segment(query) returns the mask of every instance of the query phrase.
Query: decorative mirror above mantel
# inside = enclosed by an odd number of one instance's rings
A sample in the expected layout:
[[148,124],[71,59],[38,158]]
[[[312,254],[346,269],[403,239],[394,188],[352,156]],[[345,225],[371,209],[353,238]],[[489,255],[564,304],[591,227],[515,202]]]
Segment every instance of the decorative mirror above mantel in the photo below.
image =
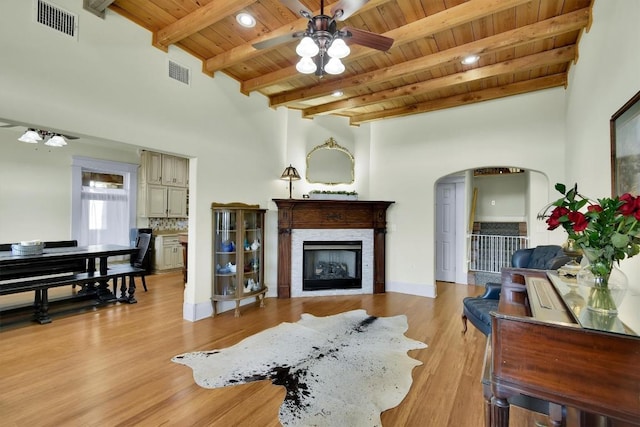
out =
[[352,184],[354,181],[354,158],[347,148],[341,146],[331,137],[323,144],[316,146],[308,153],[306,161],[306,180],[310,183],[316,183],[329,185],[346,184]]

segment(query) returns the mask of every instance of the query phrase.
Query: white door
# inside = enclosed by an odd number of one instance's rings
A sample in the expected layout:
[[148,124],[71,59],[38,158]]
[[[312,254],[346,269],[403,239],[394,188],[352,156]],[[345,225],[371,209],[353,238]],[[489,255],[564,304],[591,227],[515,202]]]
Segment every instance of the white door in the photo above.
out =
[[455,228],[456,222],[456,185],[452,183],[438,183],[436,193],[436,266],[435,277],[437,281],[455,282],[456,278],[456,259],[455,261],[456,247],[455,242],[456,232]]

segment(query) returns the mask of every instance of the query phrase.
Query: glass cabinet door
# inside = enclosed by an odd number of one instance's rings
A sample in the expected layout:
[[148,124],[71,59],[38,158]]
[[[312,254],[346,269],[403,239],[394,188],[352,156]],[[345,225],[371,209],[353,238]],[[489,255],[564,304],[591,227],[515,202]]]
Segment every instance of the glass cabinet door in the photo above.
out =
[[237,249],[236,244],[237,238],[236,233],[237,215],[236,211],[226,210],[214,211],[214,245],[213,249],[214,257],[214,287],[213,291],[215,295],[234,297],[237,293]]
[[243,267],[244,275],[243,292],[247,294],[261,290],[263,286],[261,273],[263,256],[262,255],[262,244],[263,240],[262,231],[262,213],[258,212],[245,211],[243,221],[244,235],[243,250],[244,248]]

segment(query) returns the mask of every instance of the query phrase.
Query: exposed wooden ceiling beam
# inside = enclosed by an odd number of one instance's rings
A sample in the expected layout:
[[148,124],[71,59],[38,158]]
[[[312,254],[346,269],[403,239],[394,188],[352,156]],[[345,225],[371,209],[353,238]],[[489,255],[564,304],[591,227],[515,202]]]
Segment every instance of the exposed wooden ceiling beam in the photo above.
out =
[[431,70],[450,62],[459,61],[465,56],[472,53],[482,55],[494,53],[534,41],[539,41],[588,26],[590,12],[588,7],[580,10],[492,36],[463,45],[400,64],[363,74],[352,76],[339,80],[333,80],[313,86],[294,90],[270,97],[270,107],[276,107],[290,103],[303,101],[328,95],[337,90],[341,90],[345,93],[362,85],[373,84],[404,76],[404,75]]
[[[465,3],[450,8],[438,13],[413,22],[385,33],[383,35],[394,39],[394,47],[411,42],[489,15],[529,2],[531,0],[471,0]],[[299,74],[294,65],[274,72],[245,81],[241,84],[241,91],[246,94],[284,81]],[[379,53],[377,51],[359,46],[352,46],[351,53],[346,62]]]
[[236,0],[232,2],[226,1],[212,1],[173,23],[157,31],[153,35],[153,45],[165,51],[168,51],[168,46],[177,42],[241,10],[253,4],[256,0]]
[[576,58],[576,47],[572,45],[523,57],[449,75],[442,77],[411,84],[391,89],[354,97],[304,109],[302,117],[335,113],[339,111],[410,96],[416,96],[458,85],[493,77],[502,76],[551,65],[570,62]]
[[499,87],[482,90],[460,95],[420,103],[409,106],[388,109],[376,112],[356,115],[350,117],[350,125],[358,125],[372,121],[394,117],[400,117],[414,114],[423,113],[500,98],[515,95],[527,93],[532,91],[546,89],[561,86],[566,86],[567,82],[567,78],[565,73],[560,73],[549,76],[541,77],[536,79],[519,82]]

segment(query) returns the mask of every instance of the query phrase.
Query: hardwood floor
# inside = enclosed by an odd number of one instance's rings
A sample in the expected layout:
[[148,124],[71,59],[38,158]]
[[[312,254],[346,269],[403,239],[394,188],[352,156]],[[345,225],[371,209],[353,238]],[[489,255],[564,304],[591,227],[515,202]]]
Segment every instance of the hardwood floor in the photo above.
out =
[[[137,291],[138,305],[116,304],[70,313],[53,314],[53,324],[40,325],[3,316],[0,321],[0,411],[3,426],[265,426],[279,426],[278,409],[284,396],[284,389],[265,382],[214,390],[200,388],[194,383],[191,369],[171,362],[173,356],[185,352],[228,347],[246,337],[285,321],[296,322],[304,312],[322,316],[360,308],[375,316],[407,315],[409,324],[407,336],[427,343],[429,348],[411,351],[410,355],[424,363],[413,370],[413,385],[405,400],[397,407],[382,413],[383,426],[421,426],[481,427],[483,423],[483,401],[480,381],[486,338],[471,325],[466,335],[461,334],[460,308],[463,296],[480,294],[480,287],[442,283],[438,284],[439,296],[435,299],[392,293],[365,296],[300,298],[286,300],[268,299],[263,310],[254,305],[242,307],[242,316],[234,319],[232,311],[196,322],[185,321],[182,317],[183,286],[181,272],[147,276],[149,292]],[[521,411],[513,407],[511,426],[531,426],[542,416]],[[0,299],[0,304],[16,304],[15,297]],[[33,294],[20,294],[20,298],[31,298]],[[71,292],[70,288],[59,292]]]

